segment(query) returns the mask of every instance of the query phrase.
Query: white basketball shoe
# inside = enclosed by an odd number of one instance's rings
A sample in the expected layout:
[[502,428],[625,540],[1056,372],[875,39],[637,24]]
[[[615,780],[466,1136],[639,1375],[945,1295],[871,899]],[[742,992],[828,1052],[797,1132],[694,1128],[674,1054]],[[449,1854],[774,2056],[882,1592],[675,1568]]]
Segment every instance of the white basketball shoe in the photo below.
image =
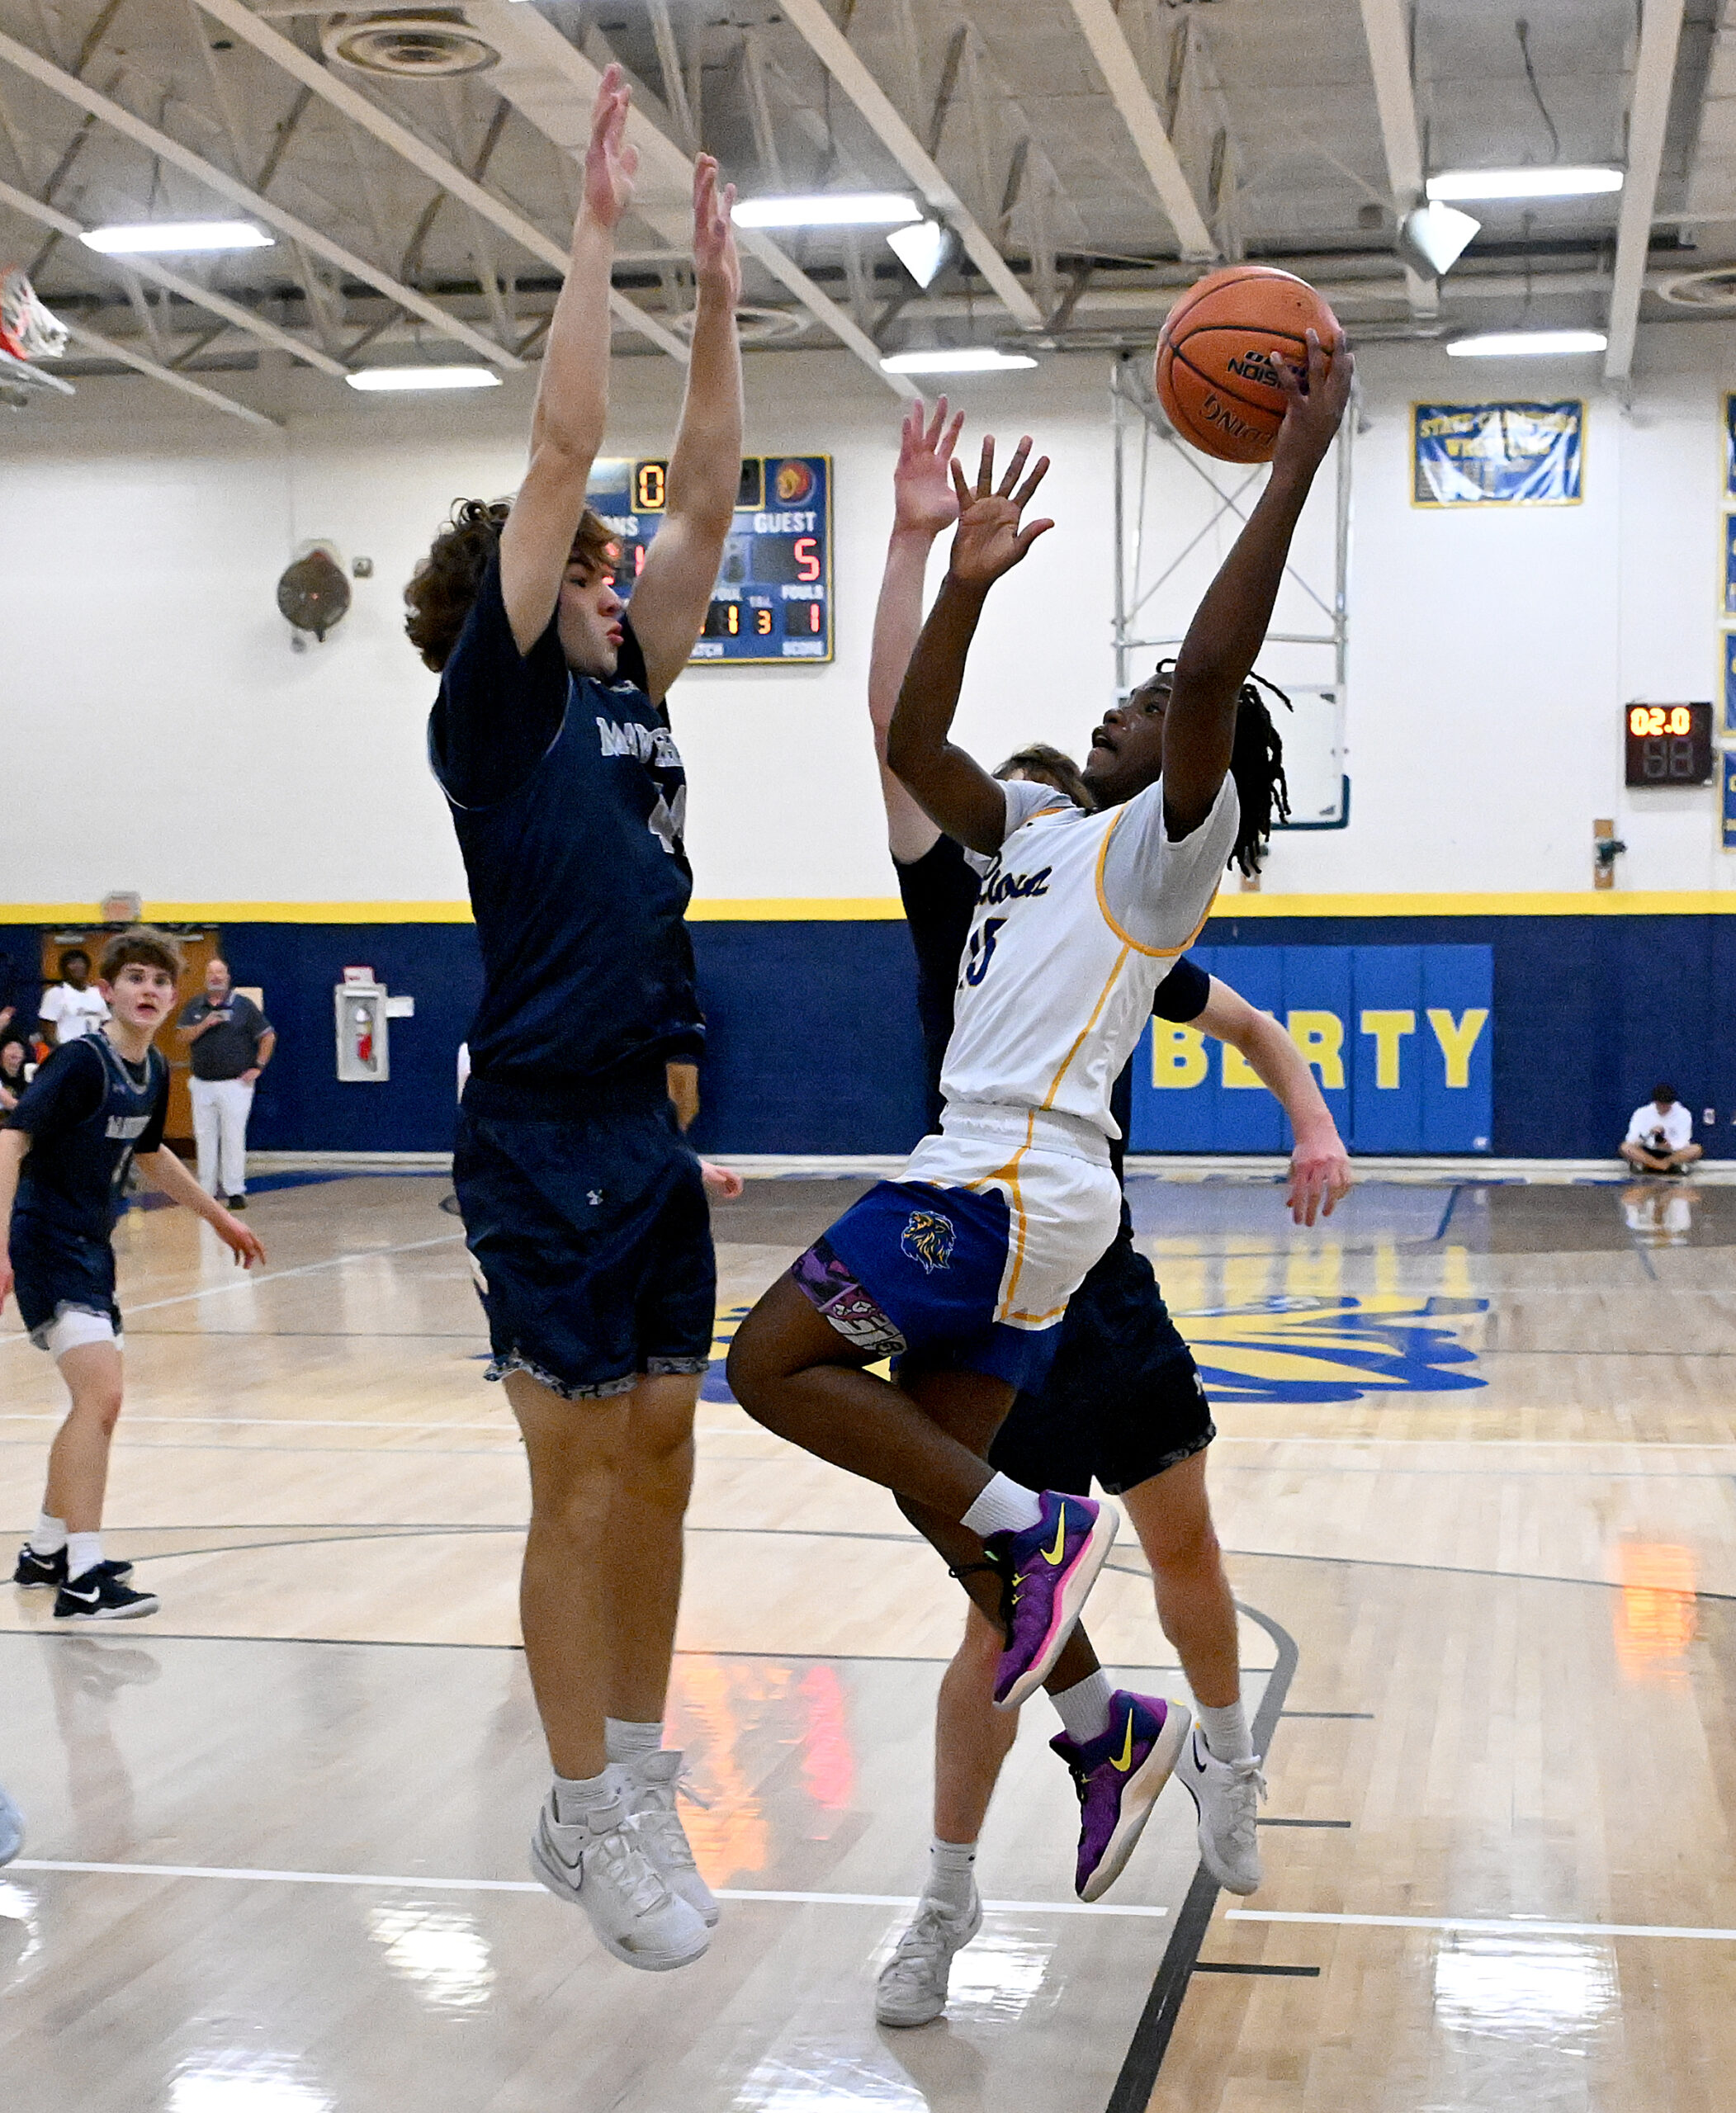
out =
[[973,1881],[967,1908],[955,1913],[932,1898],[920,1899],[913,1918],[877,1979],[875,2016],[878,2024],[898,2027],[916,2027],[938,2019],[946,2009],[952,1958],[979,1932],[983,1916],[980,1900]]
[[1188,1788],[1199,1816],[1197,1837],[1202,1860],[1220,1885],[1237,1895],[1250,1895],[1259,1887],[1262,1876],[1256,1833],[1258,1803],[1268,1794],[1258,1756],[1226,1763],[1211,1756],[1197,1724],[1173,1768],[1173,1776]]
[[677,1969],[698,1960],[708,1948],[709,1933],[698,1912],[669,1890],[636,1836],[624,1795],[586,1812],[574,1823],[560,1822],[553,1790],[542,1809],[531,1843],[532,1872],[553,1894],[585,1910],[600,1940],[613,1957],[638,1969],[656,1972]]
[[676,1805],[682,1786],[682,1751],[665,1749],[617,1764],[636,1836],[648,1860],[672,1892],[698,1912],[707,1927],[715,1927],[720,1918],[719,1905],[698,1870]]

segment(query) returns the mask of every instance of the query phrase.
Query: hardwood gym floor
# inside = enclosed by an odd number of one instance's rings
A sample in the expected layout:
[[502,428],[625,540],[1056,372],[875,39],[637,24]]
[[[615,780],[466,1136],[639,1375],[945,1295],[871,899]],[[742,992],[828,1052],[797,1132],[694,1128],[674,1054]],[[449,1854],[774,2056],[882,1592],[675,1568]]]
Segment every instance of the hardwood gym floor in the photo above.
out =
[[[1522,2106],[1530,2113],[1710,2113],[1727,2105],[1736,1931],[1731,1688],[1736,1682],[1736,1189],[1366,1183],[1322,1232],[1294,1232],[1269,1184],[1133,1180],[1136,1219],[1214,1396],[1216,1507],[1242,1601],[1248,1695],[1270,1728],[1264,1888],[1244,1903],[1195,1884],[1189,1803],[1171,1789],[1126,1876],[1095,1912],[1070,1893],[1074,1807],[1041,1704],[1028,1712],[982,1860],[991,1914],[955,1968],[949,2021],[902,2035],[873,2026],[872,1978],[923,1872],[930,1706],[959,1619],[951,1587],[888,1501],[763,1435],[708,1381],[674,1713],[702,1797],[688,1827],[726,1912],[707,1959],[679,1977],[632,1975],[527,1877],[522,1845],[546,1772],[514,1635],[523,1464],[500,1392],[480,1384],[479,1318],[442,1180],[398,1175],[284,1184],[253,1198],[270,1265],[249,1282],[184,1213],[135,1212],[121,1234],[130,1394],[111,1486],[110,1543],[163,1598],[158,1616],[98,1633],[55,1630],[46,1596],[0,1588],[0,1772],[30,1824],[23,1858],[0,1875],[0,2077],[32,2113],[688,2113],[1028,2106],[1040,2113],[1434,2113]],[[720,1214],[721,1331],[859,1184],[782,1179]],[[13,1540],[33,1516],[59,1383],[7,1312],[0,1335],[0,1442]],[[1184,1694],[1128,1534],[1091,1605],[1104,1655],[1160,1691]]]

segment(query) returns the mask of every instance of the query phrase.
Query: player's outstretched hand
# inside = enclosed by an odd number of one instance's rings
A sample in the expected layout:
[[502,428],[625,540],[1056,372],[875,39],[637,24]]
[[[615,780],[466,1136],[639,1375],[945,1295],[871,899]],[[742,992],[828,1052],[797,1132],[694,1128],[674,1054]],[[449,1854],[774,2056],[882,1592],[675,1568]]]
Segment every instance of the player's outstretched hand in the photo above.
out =
[[733,185],[718,187],[719,168],[715,158],[702,154],[696,158],[693,186],[694,233],[693,255],[696,279],[702,295],[709,294],[726,300],[732,312],[739,303],[741,288],[740,267],[732,229],[732,211],[736,193]]
[[1056,524],[1048,518],[1020,527],[1020,516],[1049,468],[1049,457],[1040,457],[1019,484],[1032,443],[1028,435],[1019,440],[998,487],[994,484],[994,437],[984,437],[977,485],[973,492],[955,459],[950,470],[960,509],[959,523],[952,549],[948,574],[955,580],[986,587],[1022,560],[1037,539]]
[[239,1217],[220,1208],[210,1222],[219,1236],[231,1250],[237,1264],[244,1268],[251,1268],[255,1262],[263,1262],[267,1255],[263,1243],[250,1227]]
[[700,1168],[704,1184],[708,1192],[720,1200],[728,1202],[738,1199],[744,1192],[745,1181],[740,1175],[725,1167],[702,1160]]
[[895,473],[895,531],[935,536],[958,521],[962,506],[950,480],[953,456],[964,418],[961,412],[948,422],[948,399],[942,395],[930,419],[920,397],[907,408],[901,431],[900,455]]
[[1334,1130],[1329,1137],[1317,1141],[1298,1141],[1291,1156],[1287,1204],[1294,1223],[1312,1227],[1318,1218],[1327,1217],[1353,1185],[1353,1170],[1341,1142]]
[[630,96],[621,66],[611,64],[598,84],[593,110],[591,135],[585,160],[584,210],[591,219],[606,229],[613,229],[631,204],[638,161],[637,149],[627,141],[625,135]]
[[1285,416],[1273,451],[1274,470],[1286,466],[1300,468],[1311,475],[1330,447],[1348,404],[1355,373],[1355,362],[1341,329],[1334,332],[1330,347],[1325,348],[1312,328],[1307,332],[1306,382],[1283,356],[1275,359],[1278,383],[1287,400]]

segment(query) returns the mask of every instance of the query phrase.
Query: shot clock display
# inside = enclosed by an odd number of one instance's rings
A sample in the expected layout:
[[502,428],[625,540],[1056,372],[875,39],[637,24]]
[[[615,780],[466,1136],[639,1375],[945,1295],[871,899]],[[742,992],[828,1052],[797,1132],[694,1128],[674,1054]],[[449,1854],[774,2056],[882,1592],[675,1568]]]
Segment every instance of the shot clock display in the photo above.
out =
[[1636,702],[1625,707],[1625,783],[1636,788],[1705,785],[1714,775],[1713,707],[1710,702],[1653,705]]
[[[713,595],[693,659],[756,665],[830,661],[833,655],[830,606],[830,457],[816,456],[744,457],[735,513]],[[661,459],[608,459],[594,464],[587,496],[619,541],[617,589],[628,598],[666,509],[668,463]]]

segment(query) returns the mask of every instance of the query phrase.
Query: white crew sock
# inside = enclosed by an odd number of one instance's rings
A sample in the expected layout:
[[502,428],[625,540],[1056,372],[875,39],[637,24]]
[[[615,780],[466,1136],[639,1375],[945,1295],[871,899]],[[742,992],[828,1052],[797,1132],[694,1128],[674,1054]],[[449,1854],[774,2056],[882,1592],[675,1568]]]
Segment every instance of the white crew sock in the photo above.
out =
[[969,1906],[977,1843],[951,1844],[936,1836],[931,1842],[929,1873],[924,1888],[924,1898],[936,1902],[951,1913],[963,1914]]
[[1067,1690],[1049,1696],[1068,1735],[1079,1745],[1100,1736],[1109,1728],[1113,1691],[1105,1672],[1100,1668]]
[[80,1578],[104,1560],[100,1532],[78,1533],[68,1534],[66,1539],[68,1580],[71,1581]]
[[605,1721],[606,1754],[610,1763],[625,1763],[661,1751],[662,1728],[660,1723],[642,1723],[607,1718]]
[[38,1555],[50,1556],[67,1547],[69,1535],[65,1523],[44,1511],[40,1515],[38,1524],[28,1537],[28,1544]]
[[607,1767],[599,1775],[589,1779],[565,1779],[557,1775],[553,1778],[556,1823],[570,1826],[583,1819],[588,1813],[611,1803],[620,1795],[620,1789],[613,1767]]
[[999,1532],[1022,1532],[1038,1524],[1043,1515],[1039,1496],[1000,1473],[995,1472],[963,1517],[960,1524],[986,1539]]
[[1243,1705],[1241,1700],[1219,1709],[1196,1704],[1194,1709],[1209,1752],[1215,1760],[1227,1762],[1253,1757],[1252,1742]]

